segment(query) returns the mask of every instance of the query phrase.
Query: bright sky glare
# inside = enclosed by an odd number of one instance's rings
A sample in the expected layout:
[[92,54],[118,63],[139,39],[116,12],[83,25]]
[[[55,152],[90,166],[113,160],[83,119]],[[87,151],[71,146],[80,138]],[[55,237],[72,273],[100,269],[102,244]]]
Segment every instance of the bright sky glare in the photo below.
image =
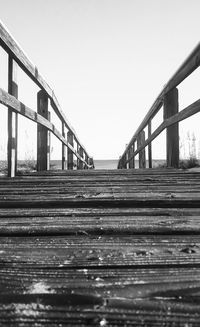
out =
[[[200,22],[199,18],[200,8],[200,0],[44,0],[0,0],[2,21],[27,54],[31,61],[38,67],[40,72],[53,89],[68,119],[75,129],[79,137],[91,156],[97,159],[117,159],[132,136],[164,85],[189,54],[199,41]],[[183,107],[199,98],[199,75],[195,74],[195,81],[191,80],[180,88],[181,98],[179,104]],[[155,158],[162,157],[162,145],[157,145],[155,151]],[[198,130],[198,122],[196,117],[191,124]],[[184,125],[183,130],[187,131],[191,127]],[[28,106],[36,106],[28,101]],[[30,138],[26,129],[26,135]]]

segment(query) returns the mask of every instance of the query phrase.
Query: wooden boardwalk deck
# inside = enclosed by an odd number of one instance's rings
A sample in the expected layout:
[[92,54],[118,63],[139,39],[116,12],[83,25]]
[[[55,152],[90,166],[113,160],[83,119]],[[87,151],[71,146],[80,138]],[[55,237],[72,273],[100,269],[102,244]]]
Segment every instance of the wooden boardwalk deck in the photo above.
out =
[[181,326],[185,327],[200,326],[200,173],[169,169],[164,170],[63,171],[39,173],[13,178],[0,178],[0,326],[139,326]]

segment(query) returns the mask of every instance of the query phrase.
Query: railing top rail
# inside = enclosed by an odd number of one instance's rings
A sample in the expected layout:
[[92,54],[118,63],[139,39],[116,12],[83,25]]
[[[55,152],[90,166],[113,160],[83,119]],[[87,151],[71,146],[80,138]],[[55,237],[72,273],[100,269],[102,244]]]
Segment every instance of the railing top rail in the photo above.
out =
[[86,154],[90,157],[85,148],[81,143],[78,138],[74,129],[69,122],[66,117],[59,104],[54,92],[44,79],[39,72],[38,68],[31,62],[25,53],[18,44],[8,31],[8,30],[0,20],[0,46],[9,54],[10,54],[17,63],[21,68],[39,87],[45,91],[49,98],[52,106],[54,110],[59,117],[63,122],[68,129],[72,132],[76,141],[83,149]]
[[88,165],[88,164],[74,148],[62,135],[50,121],[39,114],[35,112],[35,111],[28,107],[18,100],[13,96],[7,93],[7,92],[0,88],[0,103],[7,106],[11,108],[16,112],[29,119],[36,123],[37,123],[45,127],[50,131],[64,144],[76,155],[78,159],[82,161],[84,164],[90,168],[92,168],[92,165]]
[[127,146],[122,156],[123,157],[126,153],[127,150],[137,138],[138,134],[145,128],[150,120],[154,117],[161,107],[163,103],[163,97],[171,90],[175,87],[177,86],[187,77],[200,65],[200,41],[191,53],[174,74],[167,83],[156,99],[148,112],[131,139],[131,140]]

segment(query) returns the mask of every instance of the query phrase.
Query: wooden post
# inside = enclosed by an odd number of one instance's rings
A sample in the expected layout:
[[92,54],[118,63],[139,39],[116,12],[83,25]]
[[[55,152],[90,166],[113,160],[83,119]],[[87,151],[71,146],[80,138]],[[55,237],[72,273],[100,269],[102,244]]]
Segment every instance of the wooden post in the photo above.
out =
[[[148,158],[149,168],[152,168],[152,146],[151,142],[148,146]],[[151,135],[152,129],[151,120],[150,120],[148,124],[148,139]]]
[[[83,162],[82,161],[78,159],[78,162],[77,169],[81,169],[82,171],[83,167]],[[81,146],[77,146],[79,147],[78,150],[79,155],[83,158],[83,148]]]
[[[135,169],[135,155],[132,160],[132,168]],[[133,150],[133,155],[135,151],[135,140],[132,146]]]
[[[8,169],[8,176],[13,178],[16,174],[17,170],[17,148],[18,126],[18,114],[14,112],[11,108],[8,108],[8,143],[7,147]],[[18,98],[18,94],[17,75],[17,64],[9,54],[8,65],[8,93],[12,95],[17,98]]]
[[[37,169],[38,171],[47,170],[49,169],[49,161],[50,147],[50,143],[49,134],[47,128],[44,127],[39,124],[37,126]],[[40,90],[37,95],[37,112],[45,118],[47,119],[49,118],[48,107],[48,97],[45,91],[41,90]]]
[[90,157],[89,160],[89,165],[93,167],[91,168],[90,169],[94,168],[94,162],[92,157]]
[[[67,164],[68,170],[73,170],[73,154],[72,150],[68,148],[67,151]],[[67,139],[69,144],[74,147],[74,137],[71,131],[68,131],[67,135]]]
[[126,153],[125,156],[122,156],[121,161],[121,165],[122,169],[126,169],[126,163],[125,165],[126,157]]
[[[166,135],[167,141],[166,139],[167,155],[167,167],[179,168],[179,129],[178,122],[167,128]],[[178,113],[178,89],[174,88],[165,95],[164,100],[164,119],[166,119]]]
[[[85,162],[86,160],[87,164],[89,159],[86,153],[85,155]],[[86,165],[84,165],[84,169],[88,169],[88,166]]]
[[[143,149],[139,152],[139,168],[146,168],[146,159],[145,148]],[[138,148],[144,144],[145,140],[145,132],[143,131],[141,131],[138,136],[137,142],[137,146]]]
[[117,169],[121,169],[121,157],[120,155],[118,162]]
[[[50,170],[50,158],[51,142],[51,133],[48,129],[47,134],[47,170]],[[51,121],[51,114],[49,110],[48,113],[48,120]]]
[[[62,143],[62,170],[65,170],[66,168],[66,148],[65,144]],[[62,124],[62,135],[65,139],[66,134],[65,136],[65,125],[63,121]]]
[[133,169],[134,167],[134,156],[131,160],[130,158],[133,156],[134,150],[134,143],[130,146],[129,151],[129,155],[128,156],[130,160],[129,163],[129,169]]

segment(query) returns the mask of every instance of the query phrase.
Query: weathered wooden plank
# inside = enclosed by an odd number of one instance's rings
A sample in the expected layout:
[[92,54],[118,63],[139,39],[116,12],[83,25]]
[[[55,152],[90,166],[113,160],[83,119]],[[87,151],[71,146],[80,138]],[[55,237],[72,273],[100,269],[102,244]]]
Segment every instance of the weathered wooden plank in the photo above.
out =
[[132,207],[99,207],[95,208],[91,207],[73,207],[71,208],[9,208],[2,208],[0,211],[0,218],[4,218],[9,217],[13,218],[38,217],[61,217],[72,218],[79,217],[83,218],[96,217],[101,217],[105,216],[109,218],[110,217],[115,217],[122,216],[127,217],[131,216],[134,217],[155,217],[155,219],[159,219],[159,217],[165,217],[168,219],[175,217],[189,217],[194,216],[198,217],[199,213],[200,213],[199,208],[148,208],[140,207],[136,208]]
[[68,192],[59,193],[59,191],[52,192],[46,192],[42,191],[37,194],[27,194],[26,191],[20,193],[7,195],[3,194],[0,195],[0,208],[9,207],[30,207],[39,206],[43,207],[48,206],[72,206],[76,205],[78,206],[85,205],[89,206],[104,205],[117,206],[115,205],[130,206],[147,206],[153,207],[158,206],[165,207],[170,206],[175,207],[179,206],[188,207],[194,206],[199,208],[200,192],[176,192],[175,190],[172,192],[162,192],[156,191],[146,192],[122,192],[115,192],[107,190],[106,192],[98,192],[98,188],[96,191],[84,191],[77,193],[77,191],[66,193]]
[[192,301],[197,303],[199,300],[199,283],[200,272],[199,268],[190,268],[186,267],[174,268],[167,268],[131,269],[133,268],[120,269],[117,267],[108,269],[99,267],[97,269],[93,268],[65,269],[58,268],[56,269],[34,268],[1,267],[0,270],[0,280],[1,294],[33,294],[37,293],[54,294],[76,294],[101,296],[109,298],[117,297],[133,299],[155,299],[162,300],[171,298],[175,302],[183,303]]
[[[60,175],[65,176],[75,176],[78,178],[82,178],[86,176],[92,178],[96,175],[96,176],[100,176],[105,178],[105,176],[109,176],[110,178],[117,177],[129,178],[131,177],[139,179],[143,179],[143,175],[148,176],[148,174],[151,179],[155,175],[165,178],[168,176],[173,176],[179,178],[185,178],[185,176],[191,177],[200,176],[200,170],[197,166],[196,168],[188,169],[161,168],[145,169],[140,169],[128,170],[120,169],[122,170],[114,169],[110,170],[106,169],[100,169],[80,171],[70,171],[54,170],[39,172],[31,172],[24,175],[20,175],[20,178],[30,178],[28,177],[35,178],[44,178],[49,176],[53,179]],[[6,178],[1,176],[0,180]]]
[[0,323],[12,326],[26,326],[32,326],[36,324],[40,326],[89,326],[153,326],[175,326],[180,327],[185,326],[198,327],[200,322],[199,304],[194,305],[188,304],[184,306],[169,301],[165,303],[152,301],[138,301],[119,299],[114,300],[110,299],[104,303],[102,299],[94,296],[88,296],[72,295],[67,297],[63,296],[47,295],[19,296],[13,296],[13,304],[9,303],[10,298],[6,295],[0,306]]
[[35,235],[106,235],[110,234],[114,235],[118,234],[125,235],[148,234],[168,234],[172,235],[181,234],[200,234],[200,211],[197,216],[173,216],[169,217],[164,215],[160,216],[152,215],[144,216],[125,216],[121,215],[117,216],[107,216],[106,213],[96,216],[82,216],[76,217],[75,214],[67,215],[58,212],[52,216],[51,214],[42,216],[36,214],[31,216],[25,215],[21,217],[17,215],[9,214],[5,216],[0,215],[0,235],[14,236],[17,235],[26,235],[28,236]]
[[0,267],[10,266],[25,267],[82,267],[114,266],[127,267],[160,267],[194,266],[200,265],[200,243],[199,236],[186,235],[182,236],[181,235],[173,236],[172,235],[156,236],[147,235],[143,236],[87,236],[85,235],[77,237],[71,235],[60,237],[45,236],[29,237],[0,237],[1,256],[0,261]]
[[173,184],[180,182],[187,183],[195,183],[200,181],[200,171],[193,173],[192,172],[180,171],[182,172],[177,174],[168,172],[169,173],[161,173],[155,172],[151,174],[146,174],[142,171],[141,175],[139,174],[123,174],[107,173],[103,174],[96,171],[94,174],[91,170],[90,173],[85,171],[81,175],[80,171],[76,171],[78,174],[72,172],[66,171],[64,172],[60,171],[39,172],[36,174],[34,173],[21,175],[13,180],[6,179],[5,176],[0,178],[0,184],[7,183],[5,184],[29,183],[27,182],[33,183],[37,181],[43,183],[41,182],[46,182],[53,183],[57,181],[64,182],[78,182],[78,181],[87,183],[96,182],[107,182],[107,185],[109,182],[116,183],[114,182],[125,183],[136,183],[141,184],[145,183],[152,184],[167,183],[168,185]]

